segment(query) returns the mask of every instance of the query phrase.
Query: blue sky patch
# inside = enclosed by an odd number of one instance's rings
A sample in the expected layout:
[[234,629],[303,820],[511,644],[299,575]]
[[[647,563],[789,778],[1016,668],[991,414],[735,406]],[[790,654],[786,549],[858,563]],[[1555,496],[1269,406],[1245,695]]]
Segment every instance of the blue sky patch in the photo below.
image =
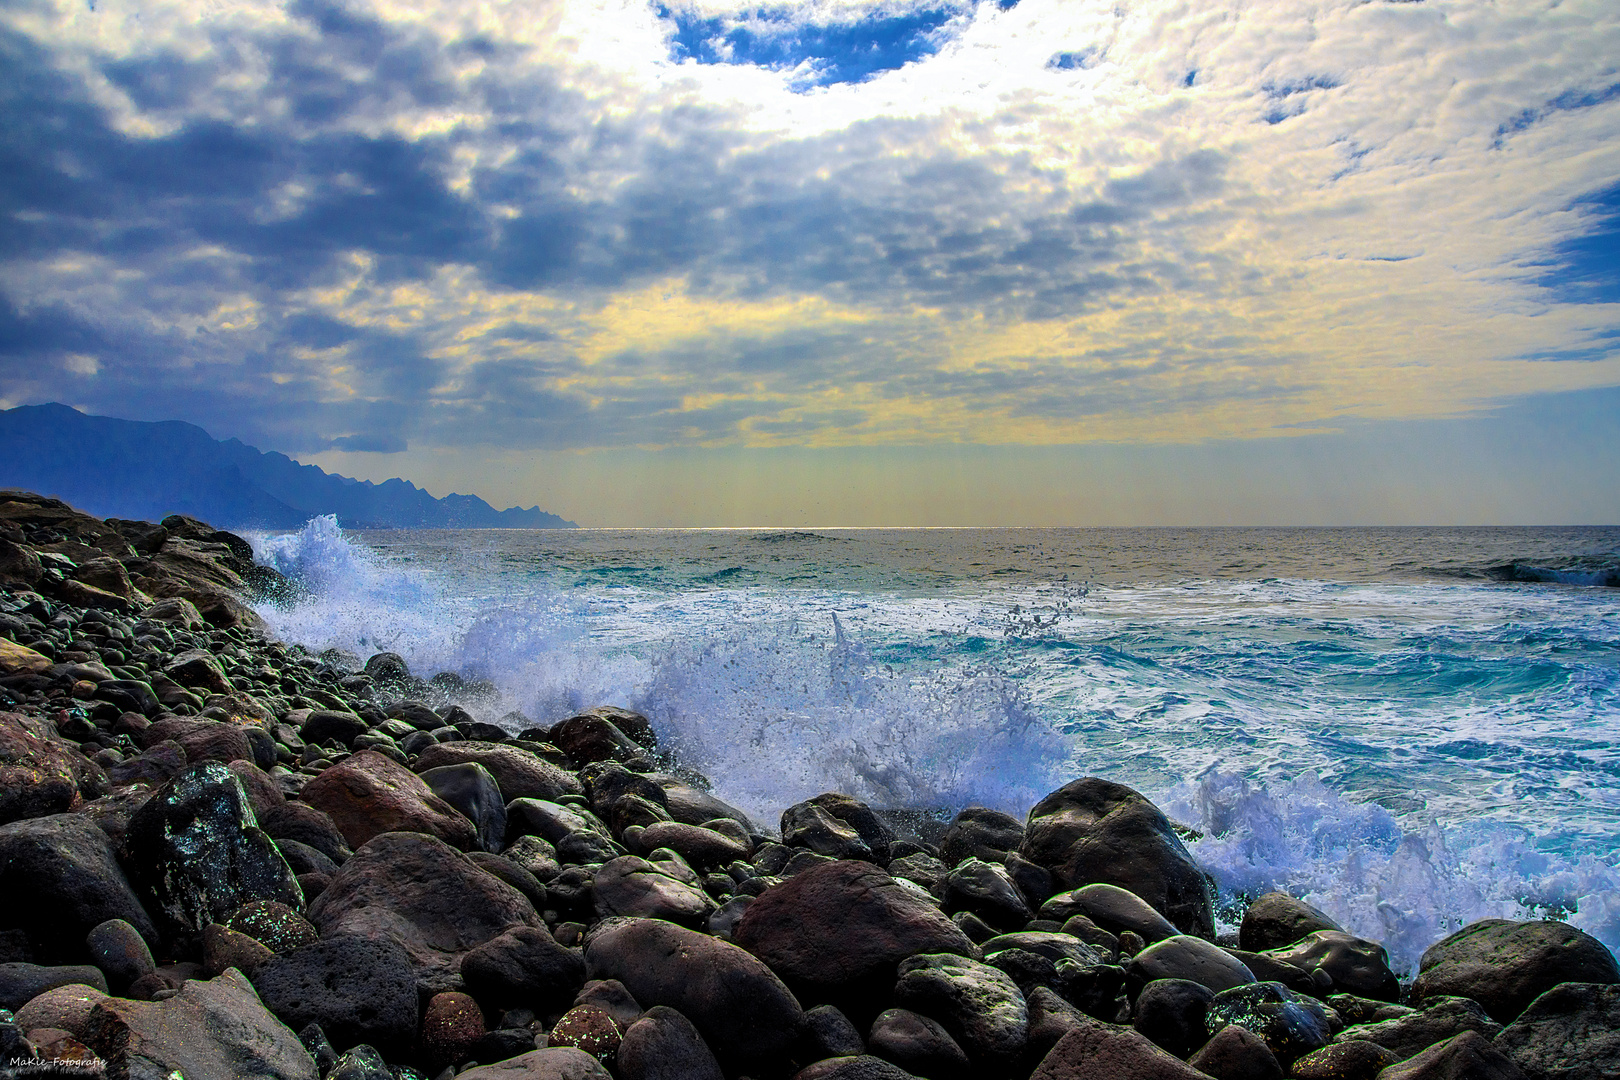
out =
[[[674,27],[672,51],[676,60],[692,59],[704,64],[750,64],[774,70],[792,70],[808,62],[812,73],[800,81],[804,88],[860,81],[937,53],[944,40],[943,28],[964,12],[957,6],[923,9],[900,15],[879,15],[850,23],[818,25],[800,22],[803,9],[785,6],[761,7],[740,16],[700,17],[659,4],[656,9],[660,17]],[[1002,9],[1012,5],[1001,1]]]
[[1620,184],[1592,196],[1576,207],[1592,215],[1594,227],[1584,235],[1564,242],[1554,249],[1548,262],[1548,272],[1538,283],[1554,292],[1559,301],[1577,303],[1620,303]]

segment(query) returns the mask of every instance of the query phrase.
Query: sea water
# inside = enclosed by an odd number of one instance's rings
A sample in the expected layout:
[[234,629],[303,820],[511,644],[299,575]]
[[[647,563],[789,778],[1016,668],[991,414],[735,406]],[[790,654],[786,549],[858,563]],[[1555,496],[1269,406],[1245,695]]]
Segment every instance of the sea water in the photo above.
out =
[[665,744],[713,779],[716,793],[771,825],[784,807],[825,790],[844,791],[875,804],[950,813],[975,803],[1022,815],[1041,796],[1079,775],[1097,775],[1135,786],[1196,835],[1188,847],[1219,884],[1224,918],[1237,918],[1245,898],[1280,887],[1319,906],[1355,933],[1384,942],[1398,971],[1409,972],[1427,945],[1475,918],[1560,916],[1620,948],[1620,539],[1620,529],[1101,529],[408,531],[345,533],[326,517],[295,534],[254,537],[258,557],[299,582],[296,602],[259,608],[274,633],[314,650],[397,651],[423,676],[443,670],[492,682],[499,692],[465,704],[492,722],[514,709],[540,724],[604,703],[648,714]]

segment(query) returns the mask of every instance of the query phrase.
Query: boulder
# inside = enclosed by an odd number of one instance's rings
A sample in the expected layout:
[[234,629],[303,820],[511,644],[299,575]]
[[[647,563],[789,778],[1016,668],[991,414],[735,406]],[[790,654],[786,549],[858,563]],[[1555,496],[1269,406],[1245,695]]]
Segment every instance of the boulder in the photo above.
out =
[[257,900],[272,900],[297,908],[304,905],[299,883],[272,840],[259,829],[240,783],[223,764],[211,762],[189,767],[148,799],[132,817],[122,840],[121,860],[133,888],[160,923],[160,932],[172,942],[192,942],[209,923],[221,921],[245,904]]
[[[276,839],[277,846],[284,858],[297,875],[319,874],[329,878],[337,872],[337,864],[325,854],[308,845],[289,839]],[[306,895],[306,900],[312,898]]]
[[615,803],[621,798],[633,795],[652,804],[665,813],[667,798],[662,787],[648,777],[612,762],[599,762],[586,766],[578,776],[586,785],[593,811],[602,819],[607,820]]
[[1167,818],[1153,803],[1129,787],[1092,777],[1074,781],[1043,799],[1030,812],[1020,854],[1051,872],[1056,886],[1067,890],[1097,882],[1118,885],[1141,898],[1185,933],[1210,938],[1214,936],[1212,899],[1207,879],[1184,847]]
[[921,1080],[912,1074],[885,1060],[868,1055],[829,1058],[814,1063],[794,1074],[793,1080]]
[[546,1010],[564,1007],[571,1002],[586,980],[586,964],[580,953],[560,945],[544,927],[516,926],[469,950],[461,962],[459,970],[469,991],[483,1003],[496,1008],[530,1006]]
[[417,759],[415,767],[420,771],[461,764],[478,764],[487,770],[499,786],[503,804],[523,797],[553,802],[565,795],[583,794],[583,787],[575,776],[549,761],[518,747],[473,740],[463,740],[429,746]]
[[358,848],[380,834],[394,832],[416,832],[436,837],[463,851],[476,847],[478,840],[476,828],[464,815],[435,794],[417,775],[375,750],[364,750],[325,770],[303,787],[300,800],[329,816],[350,847]]
[[611,1063],[615,1058],[621,1039],[621,1033],[609,1014],[593,1005],[576,1005],[563,1015],[552,1028],[547,1040],[549,1047],[569,1046],[578,1048],[604,1064]]
[[155,970],[155,964],[148,943],[134,925],[122,918],[112,918],[97,925],[87,934],[86,945],[92,962],[106,974],[110,986],[121,991],[140,978]]
[[433,793],[461,813],[474,825],[479,845],[487,852],[499,852],[504,845],[506,825],[506,809],[501,790],[492,775],[476,761],[421,770],[418,774]]
[[1379,1080],[1528,1080],[1524,1072],[1509,1058],[1478,1033],[1470,1031],[1453,1037],[1379,1073]]
[[274,955],[266,946],[250,936],[216,923],[204,928],[201,939],[203,972],[210,978],[221,974],[232,967],[249,975],[265,960]]
[[0,675],[9,676],[23,674],[43,674],[49,671],[54,664],[51,659],[26,646],[21,645],[5,637],[0,637]]
[[1290,1066],[1298,1057],[1327,1045],[1333,1035],[1328,1016],[1320,1002],[1289,990],[1278,982],[1259,982],[1218,992],[1208,1009],[1206,1024],[1212,1038],[1228,1026],[1241,1027],[1259,1036],[1284,1067]]
[[342,935],[330,937],[265,961],[253,972],[252,981],[265,1005],[291,1027],[299,1029],[317,1023],[336,1046],[351,1047],[362,1042],[397,1060],[410,1056],[416,1043],[419,1003],[416,980],[409,956],[395,942]]
[[1208,941],[1187,935],[1177,935],[1154,944],[1141,951],[1125,965],[1132,986],[1138,988],[1154,979],[1185,979],[1201,983],[1217,993],[1256,981],[1249,969],[1226,951]]
[[658,1005],[627,1026],[617,1052],[616,1066],[620,1080],[723,1080],[723,1073],[714,1055],[694,1025],[677,1010]]
[[519,798],[507,805],[507,844],[513,844],[523,836],[535,836],[557,846],[571,834],[592,832],[611,842],[611,837],[606,826],[588,812],[541,799]]
[[286,905],[270,901],[254,901],[237,910],[226,920],[224,925],[257,941],[276,954],[283,954],[313,942],[319,937],[313,925],[301,915]]
[[1284,1080],[1285,1069],[1261,1036],[1242,1026],[1234,1024],[1221,1029],[1188,1060],[1189,1065],[1216,1080]]
[[1290,1074],[1293,1080],[1375,1080],[1383,1070],[1399,1060],[1394,1053],[1374,1043],[1354,1039],[1335,1043],[1307,1054],[1295,1061]]
[[[1088,1022],[1088,1015],[1047,987],[1037,986],[1026,993],[1029,1021],[1028,1034],[1018,1070],[1019,1074],[1032,1070],[1066,1034]],[[1117,1015],[1117,1007],[1110,1018]]]
[[481,869],[440,839],[420,833],[394,832],[380,834],[356,850],[309,908],[308,917],[324,937],[343,934],[392,939],[406,951],[414,965],[426,972],[456,972],[468,951],[517,925],[540,926],[542,921],[527,899],[516,889]]
[[202,649],[190,649],[182,652],[173,657],[163,669],[163,675],[182,687],[198,688],[213,693],[228,693],[235,689],[212,654]]
[[659,848],[668,848],[676,852],[692,866],[700,870],[720,869],[735,861],[747,859],[750,851],[748,846],[709,828],[676,822],[658,822],[646,827],[638,842],[642,850],[650,852]]
[[477,1002],[465,993],[450,991],[436,994],[429,1001],[424,1011],[421,1030],[421,1055],[431,1070],[437,1070],[466,1061],[471,1057],[474,1048],[486,1033],[483,1016]]
[[585,950],[589,975],[596,979],[617,979],[642,1006],[664,1005],[676,1009],[696,1026],[722,1063],[737,1071],[770,1066],[784,1059],[803,1033],[804,1015],[799,1003],[766,964],[741,948],[659,919],[613,920],[594,929]]
[[1291,944],[1260,955],[1309,972],[1321,971],[1331,978],[1333,987],[1339,991],[1370,999],[1393,1002],[1400,997],[1400,984],[1389,965],[1387,951],[1378,943],[1336,930],[1318,930],[1310,933]]
[[268,811],[260,820],[261,828],[276,841],[291,840],[304,844],[316,850],[336,864],[341,864],[350,856],[351,850],[343,835],[328,815],[302,802],[289,801]]
[[1611,1080],[1620,1075],[1620,985],[1570,982],[1558,985],[1541,995],[1494,1039],[1494,1046],[1512,1059],[1533,1080]]
[[0,713],[0,824],[67,812],[82,799],[94,799],[108,790],[107,777],[101,768],[73,747],[57,737],[54,727],[45,720],[13,713]]
[[972,1074],[967,1055],[941,1024],[931,1018],[909,1010],[896,1008],[881,1013],[873,1023],[867,1041],[867,1049],[870,1054],[888,1061],[913,1074],[933,1080],[964,1080]]
[[1570,925],[1555,921],[1520,922],[1488,918],[1470,925],[1430,947],[1422,957],[1411,995],[1414,1005],[1443,994],[1475,999],[1498,1023],[1509,1024],[1537,997],[1561,982],[1620,983],[1615,958],[1601,942]]
[[559,748],[577,765],[607,760],[624,761],[638,756],[643,750],[605,716],[588,713],[563,720],[550,729],[548,741]]
[[231,1077],[235,1080],[319,1080],[315,1062],[294,1033],[265,1007],[243,974],[231,970],[214,979],[189,981],[173,996],[155,1003],[110,998],[97,1004],[88,1022],[87,1044],[108,1062],[108,1075],[122,1077]]
[[806,1010],[806,1045],[813,1050],[813,1056],[823,1057],[856,1056],[865,1053],[865,1045],[859,1031],[844,1013],[833,1005],[821,1005]]
[[1343,928],[1319,909],[1286,893],[1273,891],[1262,895],[1253,901],[1245,913],[1239,931],[1239,946],[1246,951],[1262,952],[1288,946],[1317,931],[1343,932]]
[[546,911],[548,898],[545,887],[531,872],[505,856],[480,851],[468,853],[468,859],[481,869],[499,878],[516,889],[526,897],[537,912]]
[[841,861],[815,867],[773,887],[753,900],[732,933],[737,944],[759,957],[808,1000],[842,1003],[854,1000],[854,1012],[871,1015],[863,1003],[888,995],[900,962],[919,953],[955,953],[978,956],[973,943],[925,897],[900,884],[876,866],[862,861]]
[[57,987],[37,995],[15,1010],[15,1018],[19,1027],[26,1032],[41,1028],[52,1028],[66,1031],[82,1042],[88,1027],[88,1021],[96,1004],[107,999],[108,995],[95,987],[83,984],[70,984]]
[[88,818],[73,813],[13,822],[0,827],[0,926],[25,927],[37,953],[43,959],[69,961],[86,957],[86,936],[107,920],[122,920],[146,943],[158,939],[155,925],[117,862],[110,838]]
[[357,737],[370,731],[370,725],[359,716],[346,710],[320,709],[311,711],[299,727],[299,737],[307,744],[328,744],[336,742],[347,748],[352,748]]
[[942,887],[949,870],[941,860],[925,852],[915,852],[890,861],[886,869],[895,878],[904,878],[916,883],[929,892],[938,895],[938,890]]
[[575,1047],[553,1047],[533,1051],[504,1061],[472,1068],[458,1074],[456,1080],[612,1080],[611,1076],[595,1058]]
[[813,802],[803,802],[789,807],[781,816],[781,842],[791,847],[803,848],[834,859],[848,860],[873,858],[872,850],[854,827]]
[[1021,991],[1008,975],[989,965],[954,954],[936,953],[913,956],[900,964],[893,996],[896,1004],[939,1020],[978,1068],[992,1069],[1009,1065],[1023,1049],[1028,1027],[1027,1005]]
[[1405,1059],[1428,1047],[1467,1031],[1478,1032],[1488,1039],[1493,1038],[1501,1029],[1501,1025],[1488,1016],[1477,1002],[1467,998],[1446,997],[1429,1000],[1423,1010],[1386,1020],[1347,1027],[1337,1037],[1344,1042],[1353,1039],[1368,1041],[1391,1050],[1398,1058]]
[[106,981],[99,969],[89,965],[46,966],[23,962],[0,963],[0,1009],[17,1010],[36,997],[49,991],[68,986],[86,986],[105,994],[109,991]]
[[674,776],[663,774],[646,774],[663,788],[665,795],[665,806],[672,819],[678,822],[701,826],[714,819],[727,818],[736,821],[746,829],[754,829],[751,821],[744,812]]
[[1021,929],[1031,918],[1031,913],[1019,889],[1001,865],[971,857],[959,863],[948,872],[943,884],[942,906],[946,912],[971,911],[993,926],[1005,930]]
[[1209,1076],[1167,1053],[1133,1030],[1086,1018],[1086,1022],[1062,1037],[1036,1068],[1030,1080],[1152,1080],[1209,1080]]
[[1095,927],[1114,935],[1129,931],[1136,933],[1149,945],[1179,933],[1176,927],[1144,900],[1128,890],[1110,884],[1092,884],[1058,894],[1047,899],[1039,909],[1039,918],[1063,923],[1077,916],[1087,918]]
[[180,629],[191,631],[203,629],[206,624],[202,614],[192,602],[182,597],[172,597],[159,600],[140,612],[140,617],[144,620],[165,623]]
[[1153,980],[1145,984],[1136,998],[1133,1023],[1136,1030],[1158,1046],[1179,1058],[1187,1059],[1209,1039],[1207,1016],[1216,993],[1199,982],[1173,978]]
[[1024,824],[1002,812],[976,806],[964,808],[951,822],[939,844],[939,857],[947,867],[953,867],[966,858],[973,857],[992,862],[1003,862],[1007,853],[1019,849],[1025,837]]
[[703,891],[664,873],[645,860],[634,856],[623,856],[605,863],[594,877],[594,897],[597,913],[603,917],[624,916],[662,919],[695,929],[702,929],[717,906]]

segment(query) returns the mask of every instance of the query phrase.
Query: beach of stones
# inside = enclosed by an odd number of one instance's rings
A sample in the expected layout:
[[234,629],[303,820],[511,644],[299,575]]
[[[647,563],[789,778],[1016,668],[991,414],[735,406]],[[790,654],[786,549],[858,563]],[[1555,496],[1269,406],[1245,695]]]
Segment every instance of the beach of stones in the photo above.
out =
[[1132,788],[1080,776],[1017,817],[975,806],[952,815],[873,806],[827,792],[761,822],[727,803],[635,713],[607,706],[566,717],[482,716],[495,688],[448,672],[421,679],[397,654],[311,653],[270,639],[249,603],[293,600],[297,586],[254,562],[246,540],[182,515],[156,523],[98,519],[46,497],[0,491],[0,1077],[568,1080],[1015,1080],[1309,1080],[1609,1080],[1620,1075],[1620,971],[1606,946],[1565,922],[1486,920],[1466,926],[1428,949],[1412,982],[1396,978],[1383,949],[1284,892],[1251,898],[1236,933],[1217,934],[1211,883],[1164,814]]

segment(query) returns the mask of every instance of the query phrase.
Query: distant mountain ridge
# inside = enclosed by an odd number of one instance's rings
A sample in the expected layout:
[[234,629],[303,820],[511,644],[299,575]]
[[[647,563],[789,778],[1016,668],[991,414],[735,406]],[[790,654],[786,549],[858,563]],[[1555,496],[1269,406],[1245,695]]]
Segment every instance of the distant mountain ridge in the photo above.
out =
[[224,528],[296,529],[312,517],[335,513],[341,525],[351,528],[577,528],[577,524],[535,507],[496,510],[478,496],[453,494],[440,499],[397,477],[378,484],[327,473],[315,465],[301,465],[279,452],[264,453],[235,439],[217,441],[201,428],[183,421],[143,422],[88,415],[58,402],[0,410],[0,487],[16,487],[49,494],[96,515],[156,521],[172,513],[185,513]]

